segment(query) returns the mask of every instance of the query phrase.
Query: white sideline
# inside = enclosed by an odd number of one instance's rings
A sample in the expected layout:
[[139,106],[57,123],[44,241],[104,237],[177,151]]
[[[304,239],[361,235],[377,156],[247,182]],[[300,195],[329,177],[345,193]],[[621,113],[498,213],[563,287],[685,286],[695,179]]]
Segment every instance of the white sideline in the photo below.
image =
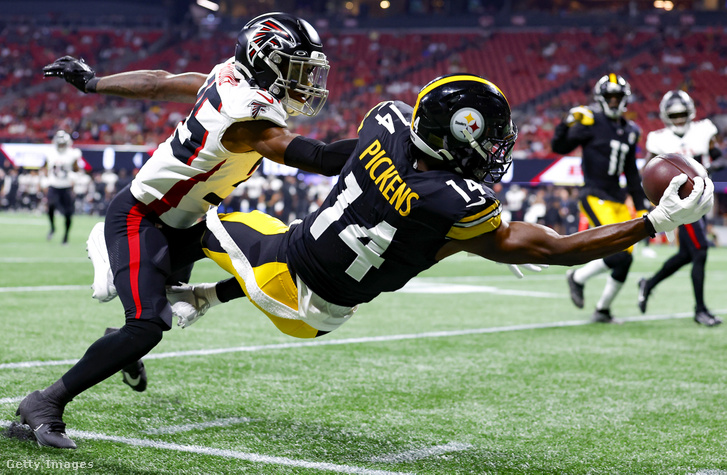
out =
[[[115,442],[138,447],[145,447],[229,458],[244,460],[251,462],[332,471],[332,472],[362,475],[415,475],[405,472],[395,472],[322,462],[313,462],[302,460],[297,460],[285,457],[268,456],[254,453],[192,445],[185,445],[145,439],[115,436],[93,432],[81,431],[69,429],[66,433],[73,438]],[[0,421],[0,427],[10,427],[11,421]]]
[[[240,352],[253,352],[269,350],[367,343],[409,340],[427,338],[436,338],[530,330],[589,325],[593,325],[589,320],[574,320],[570,321],[525,324],[509,326],[473,329],[407,334],[377,336],[332,340],[298,341],[287,343],[212,349],[193,350],[161,353],[152,353],[145,356],[145,360],[193,356],[206,356],[210,355]],[[77,359],[68,359],[64,360],[31,361],[0,364],[0,370],[47,366],[68,365],[76,364]],[[631,317],[622,318],[622,322],[637,322],[686,318],[694,315],[690,312],[669,314]],[[721,309],[718,313],[725,312]]]

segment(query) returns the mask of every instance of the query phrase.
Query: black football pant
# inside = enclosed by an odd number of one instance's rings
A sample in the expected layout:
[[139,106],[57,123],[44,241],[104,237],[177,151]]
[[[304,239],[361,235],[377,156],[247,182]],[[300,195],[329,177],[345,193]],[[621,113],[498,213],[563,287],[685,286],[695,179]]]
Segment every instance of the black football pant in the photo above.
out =
[[206,226],[202,223],[187,229],[175,229],[165,225],[144,205],[136,200],[127,186],[110,202],[105,223],[105,236],[116,287],[126,315],[126,323],[118,331],[105,335],[90,346],[82,358],[61,378],[71,397],[106,379],[145,355],[161,341],[163,332],[170,329],[172,324],[172,312],[166,297],[165,285],[189,281],[193,261],[204,257],[199,242]]
[[708,244],[704,219],[691,224],[679,226],[678,230],[679,236],[679,251],[667,260],[656,274],[647,281],[647,290],[651,291],[656,285],[676,272],[682,267],[691,262],[692,264],[691,277],[695,299],[695,311],[698,312],[706,310],[704,299],[704,286]]

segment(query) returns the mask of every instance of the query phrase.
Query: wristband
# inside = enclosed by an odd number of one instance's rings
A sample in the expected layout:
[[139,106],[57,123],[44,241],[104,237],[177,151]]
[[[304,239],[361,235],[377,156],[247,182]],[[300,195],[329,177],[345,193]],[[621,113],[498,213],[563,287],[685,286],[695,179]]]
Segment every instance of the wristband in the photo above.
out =
[[656,236],[656,231],[653,224],[649,218],[648,219],[648,214],[643,214],[643,218],[647,233],[649,234],[651,238],[655,238]]
[[96,77],[92,77],[86,84],[85,87],[85,92],[88,93],[96,93],[97,83],[99,82],[100,78]]

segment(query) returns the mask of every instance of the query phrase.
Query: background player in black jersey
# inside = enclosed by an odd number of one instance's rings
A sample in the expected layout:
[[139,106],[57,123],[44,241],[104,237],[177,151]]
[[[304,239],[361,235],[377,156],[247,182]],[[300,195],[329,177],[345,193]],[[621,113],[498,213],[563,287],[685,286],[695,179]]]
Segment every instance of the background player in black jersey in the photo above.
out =
[[[626,176],[627,189],[637,210],[646,210],[648,202],[641,186],[635,154],[641,131],[635,123],[623,117],[631,93],[629,84],[624,78],[615,74],[608,74],[598,81],[594,89],[594,97],[599,107],[592,109],[582,106],[571,109],[568,115],[556,128],[551,143],[552,151],[566,155],[580,146],[582,150],[582,166],[584,185],[580,191],[580,209],[587,217],[590,226],[595,227],[625,221],[631,218],[631,213],[626,203],[627,196],[619,181],[622,173]],[[610,275],[592,317],[593,322],[610,323],[614,321],[610,308],[613,301],[626,280],[632,261],[632,246],[625,250],[603,258],[594,260],[580,268],[568,271],[567,278],[572,301],[579,308],[584,308],[584,286],[587,280],[599,274],[610,271]]]
[[[217,302],[245,295],[286,334],[308,339],[330,332],[349,319],[360,303],[368,302],[382,292],[397,290],[417,274],[452,254],[463,251],[504,263],[578,264],[616,252],[656,232],[672,230],[681,223],[697,220],[714,204],[712,181],[696,179],[692,195],[681,201],[676,190],[687,180],[685,175],[675,178],[657,207],[645,217],[564,237],[543,226],[520,222],[507,223],[501,220],[501,205],[488,185],[498,182],[511,164],[511,152],[517,136],[506,98],[495,85],[477,76],[462,74],[437,78],[422,89],[413,108],[401,102],[383,102],[370,111],[360,125],[358,144],[341,171],[341,177],[319,209],[291,227],[259,211],[218,215],[214,209],[207,213],[207,220],[190,228],[177,244],[183,252],[173,255],[172,268],[180,268],[207,256],[233,275],[238,289],[223,296],[212,286]],[[70,448],[61,417],[67,401],[48,391],[35,407],[35,424],[48,424],[52,437],[43,431],[45,445]]]
[[[718,129],[710,119],[695,120],[696,110],[693,100],[684,90],[673,90],[666,93],[660,102],[660,115],[665,127],[648,133],[646,142],[647,160],[657,155],[668,153],[679,153],[695,159],[707,167],[711,173],[725,167],[727,161],[717,144]],[[647,301],[652,291],[660,282],[669,277],[688,263],[692,263],[691,278],[695,303],[695,322],[708,326],[714,326],[722,323],[722,319],[711,313],[705,304],[704,293],[705,271],[709,243],[706,230],[706,217],[693,223],[678,227],[679,245],[678,252],[667,260],[659,270],[650,278],[643,278],[639,281],[638,306],[642,313],[646,312]]]
[[[119,192],[110,203],[104,224],[95,227],[87,244],[95,270],[94,297],[105,302],[118,294],[125,310],[125,324],[117,331],[110,331],[90,346],[82,358],[49,388],[29,394],[21,403],[17,412],[22,420],[33,427],[39,444],[73,449],[76,445],[64,435],[61,414],[67,401],[121,370],[125,382],[138,392],[146,389],[146,372],[140,359],[160,342],[164,331],[171,329],[173,316],[166,294],[166,284],[188,281],[192,266],[172,268],[175,255],[184,251],[180,244],[211,205],[217,205],[254,172],[264,158],[328,176],[338,174],[357,141],[349,140],[329,145],[289,132],[286,121],[289,114],[317,115],[327,98],[326,80],[329,67],[319,35],[307,21],[289,14],[269,13],[251,20],[239,33],[234,56],[216,66],[209,74],[192,73],[172,75],[164,71],[134,71],[99,78],[83,61],[67,56],[44,68],[44,75],[61,77],[82,91],[136,98],[180,101],[195,104],[189,114],[139,171],[130,185]],[[109,266],[113,276],[113,284],[107,280]]]

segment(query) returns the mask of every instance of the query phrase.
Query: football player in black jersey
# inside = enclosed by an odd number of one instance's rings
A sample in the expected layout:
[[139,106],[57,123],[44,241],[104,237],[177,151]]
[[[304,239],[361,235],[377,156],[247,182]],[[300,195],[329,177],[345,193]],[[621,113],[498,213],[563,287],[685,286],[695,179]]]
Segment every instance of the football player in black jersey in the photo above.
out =
[[[658,231],[674,230],[680,223],[696,221],[713,205],[713,186],[710,180],[695,179],[693,194],[681,201],[676,190],[686,181],[686,174],[674,179],[658,206],[643,218],[563,236],[544,226],[520,222],[507,223],[501,220],[501,205],[488,185],[498,182],[511,164],[511,152],[517,136],[507,99],[494,84],[477,76],[461,74],[437,78],[422,89],[414,106],[392,101],[380,103],[368,113],[360,125],[358,144],[341,171],[341,177],[319,209],[291,227],[261,212],[218,214],[214,209],[207,213],[207,220],[189,228],[186,242],[175,243],[182,252],[175,253],[172,268],[183,268],[195,260],[208,256],[236,279],[192,293],[192,300],[176,302],[198,310],[245,295],[284,333],[301,338],[317,337],[335,329],[351,317],[358,306],[383,292],[397,290],[417,274],[445,258],[463,250],[492,260],[512,264],[533,263],[571,265],[586,262],[621,250]],[[45,445],[68,447],[61,417],[65,402],[59,407],[49,392],[35,414],[37,424],[49,424],[56,437]],[[186,325],[193,322],[199,313],[179,320]]]
[[706,180],[691,197],[682,202],[675,193],[686,176],[675,179],[659,206],[644,217],[563,236],[544,226],[522,222],[501,221],[501,204],[489,186],[500,181],[509,166],[516,133],[506,98],[495,85],[482,78],[464,73],[437,78],[422,89],[413,107],[398,101],[383,102],[372,109],[360,124],[358,145],[341,172],[341,177],[319,209],[291,227],[270,216],[257,212],[219,215],[209,211],[197,259],[203,254],[234,275],[241,288],[235,292],[228,280],[222,284],[200,284],[188,299],[172,305],[182,327],[191,324],[213,305],[245,295],[285,333],[302,338],[316,337],[335,329],[351,317],[358,304],[368,302],[383,292],[397,290],[417,274],[454,253],[465,251],[502,263],[576,265],[617,253],[655,232],[675,228],[678,221],[692,221],[707,211],[713,199],[711,181]]
[[[631,213],[626,203],[628,191],[638,212],[643,214],[649,205],[640,183],[640,178],[636,162],[636,149],[641,132],[635,123],[623,117],[631,93],[629,83],[622,77],[613,73],[604,76],[595,84],[594,97],[598,107],[593,109],[583,106],[573,107],[565,118],[556,128],[551,143],[552,151],[566,155],[581,146],[584,185],[580,193],[580,208],[588,220],[590,228],[630,220]],[[614,321],[610,310],[611,304],[626,280],[632,261],[632,246],[625,250],[591,262],[580,268],[567,271],[567,277],[572,301],[579,309],[584,307],[584,286],[587,280],[599,274],[610,271],[610,275],[592,317],[593,322],[610,323]],[[627,190],[621,187],[620,178],[622,174],[626,177]]]

